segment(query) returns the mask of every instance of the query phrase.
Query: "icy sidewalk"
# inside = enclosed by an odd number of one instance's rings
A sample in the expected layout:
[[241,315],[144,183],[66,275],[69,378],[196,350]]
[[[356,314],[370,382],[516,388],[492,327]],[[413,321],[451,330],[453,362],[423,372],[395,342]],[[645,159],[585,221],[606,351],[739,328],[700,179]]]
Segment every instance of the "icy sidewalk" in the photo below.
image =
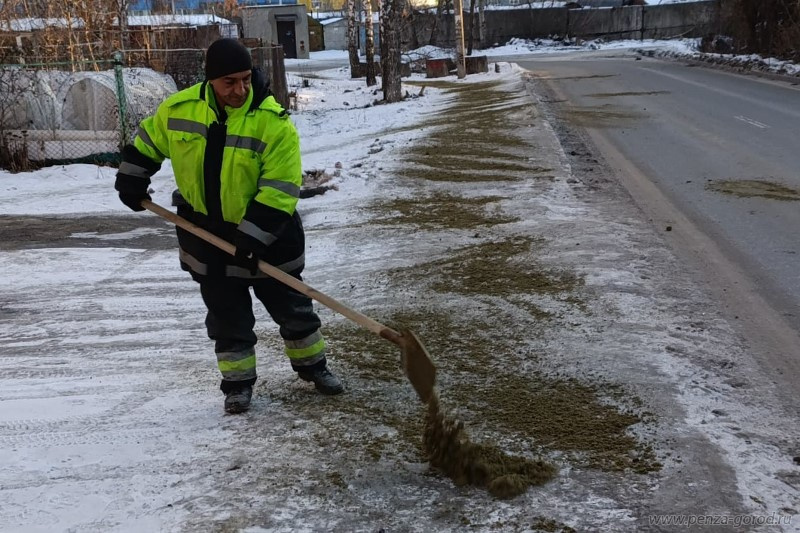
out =
[[[224,416],[211,343],[205,338],[203,308],[195,285],[178,267],[170,228],[116,206],[109,176],[91,166],[85,176],[67,168],[81,192],[71,212],[57,195],[47,204],[47,187],[60,171],[52,168],[48,177],[0,175],[0,212],[43,217],[58,238],[38,234],[3,249],[0,342],[0,529],[10,531],[311,531],[552,530],[569,526],[579,530],[638,531],[651,514],[670,512],[717,513],[774,512],[792,503],[776,476],[788,459],[776,447],[768,406],[769,390],[754,377],[731,386],[727,380],[748,365],[743,353],[657,236],[614,183],[591,187],[570,172],[557,139],[518,71],[505,64],[501,73],[433,84],[419,79],[405,87],[413,96],[427,83],[424,96],[389,106],[371,106],[373,90],[329,72],[299,91],[296,119],[303,140],[304,168],[333,170],[340,161],[339,190],[300,203],[308,236],[306,282],[379,320],[413,326],[438,361],[443,403],[458,413],[477,442],[490,442],[511,453],[549,459],[561,468],[555,481],[510,501],[497,501],[480,489],[462,487],[428,469],[420,444],[422,409],[400,371],[397,350],[320,307],[334,365],[348,382],[349,394],[327,399],[296,379],[282,355],[276,328],[259,308],[259,379],[252,411],[243,416]],[[155,182],[155,198],[165,205],[172,186],[167,166]],[[106,226],[82,227],[80,211],[108,216]],[[22,216],[12,221],[22,229],[30,222]],[[724,404],[724,415],[707,416]]]

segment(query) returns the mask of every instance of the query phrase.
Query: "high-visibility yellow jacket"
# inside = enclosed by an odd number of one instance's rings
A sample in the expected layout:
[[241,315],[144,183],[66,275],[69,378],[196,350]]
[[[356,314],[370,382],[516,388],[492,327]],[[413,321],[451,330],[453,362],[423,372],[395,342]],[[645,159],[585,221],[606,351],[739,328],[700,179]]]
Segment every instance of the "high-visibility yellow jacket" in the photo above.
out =
[[[204,82],[175,93],[161,104],[154,115],[142,121],[131,146],[123,150],[123,160],[117,177],[118,187],[121,180],[148,180],[166,158],[171,160],[178,188],[186,204],[179,207],[179,214],[230,241],[237,228],[263,244],[262,258],[288,272],[302,268],[304,243],[302,225],[296,210],[302,178],[298,135],[286,112],[274,98],[254,85],[245,103],[239,108],[226,107],[218,113],[212,87]],[[185,232],[178,230],[182,266],[196,275],[221,275],[243,277],[254,277],[231,257]]]

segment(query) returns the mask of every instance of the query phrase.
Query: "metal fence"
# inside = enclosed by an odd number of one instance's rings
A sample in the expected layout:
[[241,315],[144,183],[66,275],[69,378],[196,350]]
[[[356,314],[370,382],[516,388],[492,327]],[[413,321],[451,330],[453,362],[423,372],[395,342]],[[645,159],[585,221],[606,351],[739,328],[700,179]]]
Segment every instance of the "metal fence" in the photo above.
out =
[[[113,57],[96,60],[25,64],[0,64],[0,168],[17,171],[55,164],[83,162],[98,164],[118,164],[120,147],[131,139],[140,121],[154,112],[157,106],[172,93],[204,80],[204,49],[172,49],[168,50],[140,49],[117,53]],[[272,91],[278,101],[288,108],[288,94],[282,47],[251,48],[255,65],[260,67],[268,74]]]

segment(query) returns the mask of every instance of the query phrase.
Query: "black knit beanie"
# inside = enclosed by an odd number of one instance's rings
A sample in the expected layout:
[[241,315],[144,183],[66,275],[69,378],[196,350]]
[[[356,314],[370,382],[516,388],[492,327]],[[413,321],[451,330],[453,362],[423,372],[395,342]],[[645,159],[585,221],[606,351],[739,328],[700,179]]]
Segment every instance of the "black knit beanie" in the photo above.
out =
[[222,38],[212,43],[209,47],[206,54],[205,71],[206,79],[211,80],[235,73],[250,70],[252,67],[252,62],[249,50],[236,39],[226,38]]

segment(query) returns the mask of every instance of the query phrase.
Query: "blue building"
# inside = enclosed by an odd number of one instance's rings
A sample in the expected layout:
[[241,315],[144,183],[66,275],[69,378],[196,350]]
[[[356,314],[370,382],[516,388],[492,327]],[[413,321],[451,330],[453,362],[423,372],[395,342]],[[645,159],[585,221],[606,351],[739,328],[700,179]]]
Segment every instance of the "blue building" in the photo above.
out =
[[[207,12],[211,11],[210,6],[221,3],[213,0],[131,0],[129,7],[129,11],[135,14],[147,14],[157,11],[166,11],[174,13],[194,13]],[[238,0],[239,6],[254,6],[277,5],[297,4],[297,0]]]
[[201,0],[134,0],[129,3],[129,11],[136,13],[151,13],[154,11],[165,11],[167,9],[174,12],[179,12],[184,11],[189,12],[200,11]]

